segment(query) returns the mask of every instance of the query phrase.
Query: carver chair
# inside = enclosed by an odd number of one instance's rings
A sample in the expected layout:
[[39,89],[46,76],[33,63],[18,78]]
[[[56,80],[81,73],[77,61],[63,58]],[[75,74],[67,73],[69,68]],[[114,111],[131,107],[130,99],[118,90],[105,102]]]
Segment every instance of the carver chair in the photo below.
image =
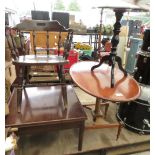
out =
[[[23,59],[30,61],[35,59],[35,63],[33,65],[25,66],[24,71],[24,79],[27,84],[36,84],[40,85],[43,83],[49,85],[49,83],[54,83],[52,82],[59,83],[64,82],[63,67],[63,65],[58,65],[60,64],[54,62],[52,66],[51,63],[48,64],[48,60],[54,59],[50,56],[53,55],[57,56],[56,60],[61,58],[64,62],[64,64],[68,63],[67,61],[71,47],[73,32],[71,29],[67,29],[61,25],[58,21],[53,21],[31,20],[24,20],[24,21],[20,23],[14,27],[14,28],[19,36],[16,42],[15,37],[10,29],[9,33],[7,29],[6,34],[6,36],[9,48],[10,48],[13,61],[14,62],[15,60],[15,63],[19,60],[20,56],[23,55]],[[26,46],[24,44],[24,35],[25,33],[29,33],[30,37],[30,42],[31,43]],[[18,65],[15,64],[16,70],[16,74],[20,74],[19,73]],[[17,41],[21,44],[20,45],[20,48],[17,48]],[[44,62],[42,61],[47,61],[46,63],[40,65],[39,60],[42,64]],[[63,51],[63,54],[60,54],[60,51]],[[20,79],[16,79],[14,83],[15,86],[15,82]],[[26,49],[27,46],[30,47]]]

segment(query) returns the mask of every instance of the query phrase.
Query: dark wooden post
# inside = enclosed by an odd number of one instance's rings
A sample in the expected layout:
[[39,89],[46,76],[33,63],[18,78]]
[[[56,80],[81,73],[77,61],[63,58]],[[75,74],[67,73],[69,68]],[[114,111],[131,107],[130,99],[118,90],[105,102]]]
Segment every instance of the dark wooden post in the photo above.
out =
[[115,58],[117,54],[116,52],[118,43],[119,43],[119,36],[121,25],[120,21],[122,17],[124,12],[126,11],[122,10],[116,10],[118,9],[114,10],[116,19],[116,23],[114,25],[113,36],[111,40],[112,46],[110,55],[111,59],[111,64],[112,62],[111,67],[112,65],[111,70],[111,88],[115,87],[114,86],[115,81],[114,80],[114,72],[115,62]]
[[47,56],[49,56],[49,32],[47,30],[46,34],[46,38],[47,38],[46,42],[47,50]]
[[101,12],[100,23],[99,35],[98,46],[98,56],[100,59],[101,55],[101,43],[102,29],[102,20],[103,12],[103,8],[101,8]]
[[119,63],[118,64],[119,69],[124,73],[124,76],[127,76],[127,72],[123,69],[122,65],[122,61],[120,57],[118,55],[117,57],[116,49],[117,51],[117,46],[119,42],[119,35],[121,26],[120,21],[123,15],[123,13],[126,11],[123,9],[114,9],[115,15],[116,17],[116,21],[114,25],[113,36],[111,41],[112,45],[112,46],[111,50],[110,55],[103,56],[100,61],[99,64],[95,65],[91,68],[91,72],[92,71],[96,68],[102,65],[102,63],[108,61],[110,66],[111,66],[111,88],[113,88],[115,83],[114,78],[114,72],[115,62]]
[[61,31],[59,32],[58,45],[58,57],[60,55],[60,51],[61,43]]
[[34,30],[33,31],[33,46],[35,55],[35,57],[37,53],[36,48],[36,39],[35,41],[36,37],[36,34]]
[[22,55],[26,55],[26,53],[24,45],[25,40],[24,39],[23,33],[19,30],[19,32],[18,30],[20,40],[21,50],[22,54],[21,52]]

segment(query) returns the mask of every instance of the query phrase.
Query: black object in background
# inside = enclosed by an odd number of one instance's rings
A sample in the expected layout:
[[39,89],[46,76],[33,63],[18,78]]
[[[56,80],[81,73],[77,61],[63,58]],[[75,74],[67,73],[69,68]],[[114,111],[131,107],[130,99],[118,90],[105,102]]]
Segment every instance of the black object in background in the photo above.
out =
[[49,12],[47,11],[31,11],[31,15],[33,20],[50,20],[49,16]]
[[56,20],[62,25],[66,28],[69,28],[69,13],[59,12],[53,12],[52,15],[52,20]]
[[137,69],[134,74],[134,78],[140,83],[144,84],[145,85],[150,85],[150,56],[145,54],[144,53],[144,52],[141,53],[140,54],[139,52],[137,61],[136,66]]
[[141,50],[142,49],[144,51],[151,52],[149,51],[150,43],[150,29],[146,29],[144,32],[143,42]]

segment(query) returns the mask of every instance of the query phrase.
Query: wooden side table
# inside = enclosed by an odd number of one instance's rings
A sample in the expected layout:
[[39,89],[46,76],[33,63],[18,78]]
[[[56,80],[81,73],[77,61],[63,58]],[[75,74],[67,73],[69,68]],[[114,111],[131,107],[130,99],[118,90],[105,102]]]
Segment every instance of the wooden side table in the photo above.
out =
[[[100,100],[108,101],[112,101],[114,103],[118,103],[135,100],[135,99],[139,97],[140,93],[140,88],[138,83],[130,76],[124,76],[123,72],[117,68],[115,67],[114,71],[115,77],[115,87],[113,88],[109,87],[111,86],[111,67],[108,65],[104,63],[93,71],[91,71],[91,67],[97,64],[98,62],[87,61],[83,62],[80,62],[73,65],[70,70],[70,73],[73,80],[80,88],[89,94],[97,98],[96,101],[94,115],[94,120],[95,122],[96,118],[101,116],[100,111]],[[118,132],[117,139],[118,137],[120,132],[121,126],[121,124],[110,124],[108,125],[95,125],[87,127],[85,127],[91,129],[98,128],[102,128],[109,127],[107,128],[114,127],[118,127]]]
[[58,85],[60,86],[37,87],[32,87],[26,88],[22,90],[22,96],[21,113],[16,112],[18,111],[16,102],[17,96],[17,89],[15,88],[10,99],[9,104],[10,113],[6,118],[6,127],[14,127],[18,128],[18,133],[21,134],[31,133],[35,134],[36,133],[49,131],[54,130],[67,129],[78,128],[79,130],[79,135],[78,150],[82,150],[82,146],[84,129],[84,123],[87,118],[82,106],[75,93],[73,88],[70,85],[66,86],[68,102],[67,108],[65,108],[63,97],[62,86]]

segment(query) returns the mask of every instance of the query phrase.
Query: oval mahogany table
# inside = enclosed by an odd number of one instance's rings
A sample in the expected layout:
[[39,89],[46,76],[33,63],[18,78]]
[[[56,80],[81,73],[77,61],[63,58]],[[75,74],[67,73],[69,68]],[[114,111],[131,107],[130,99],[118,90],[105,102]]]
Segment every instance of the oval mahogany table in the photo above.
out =
[[115,79],[115,84],[114,88],[111,88],[111,68],[110,66],[106,64],[102,64],[101,66],[97,68],[93,71],[91,71],[91,67],[97,64],[98,64],[98,62],[88,61],[83,61],[85,62],[80,62],[73,65],[72,66],[70,69],[70,74],[74,82],[83,90],[89,94],[95,97],[100,98],[106,100],[117,102],[122,102],[134,100],[139,97],[140,93],[140,87],[138,83],[129,75],[126,77],[124,77],[124,75],[121,70],[120,70],[116,67],[114,71]]
[[[90,129],[109,128],[113,128],[117,127],[118,129],[117,135],[116,139],[118,139],[121,131],[121,129],[123,126],[123,122],[112,123],[110,122],[102,123],[98,124],[96,121],[97,116],[98,117],[102,117],[103,119],[103,115],[101,111],[100,106],[103,105],[105,106],[105,113],[104,117],[105,117],[109,106],[109,103],[106,101],[111,101],[114,103],[128,102],[129,101],[134,100],[139,97],[140,93],[140,88],[138,83],[130,76],[129,75],[125,77],[122,71],[115,67],[114,72],[115,84],[114,88],[111,88],[111,68],[108,64],[103,64],[99,67],[92,71],[91,72],[91,67],[97,64],[98,64],[98,62],[88,61],[83,61],[85,62],[80,62],[73,65],[70,69],[70,74],[74,82],[83,90],[87,93],[95,97],[96,97],[96,103],[92,105],[95,105],[95,110],[91,111],[93,115],[94,124],[90,126],[86,126],[85,129]],[[88,105],[84,105],[84,106],[89,108],[89,103]]]

